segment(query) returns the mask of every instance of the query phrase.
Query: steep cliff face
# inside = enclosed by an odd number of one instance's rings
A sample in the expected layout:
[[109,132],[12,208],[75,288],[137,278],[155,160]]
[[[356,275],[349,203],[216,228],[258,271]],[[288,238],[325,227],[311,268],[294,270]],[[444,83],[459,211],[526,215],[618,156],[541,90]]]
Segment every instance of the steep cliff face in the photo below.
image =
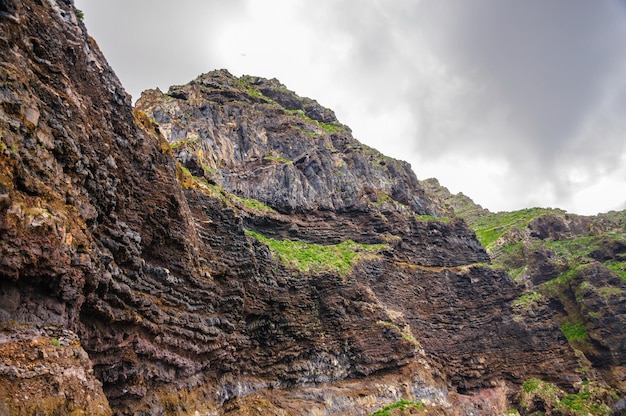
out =
[[[4,362],[11,363],[4,386],[39,382],[53,386],[64,367],[45,367],[48,371],[28,372],[38,363],[45,365],[52,352],[40,351],[33,344],[57,341],[55,330],[41,331],[41,327],[52,326],[75,333],[95,366],[98,383],[89,364],[83,375],[100,386],[91,393],[75,396],[62,385],[57,391],[41,390],[60,400],[52,404],[60,414],[91,405],[89,398],[102,397],[102,382],[110,402],[133,393],[128,388],[141,384],[142,371],[151,372],[149,366],[142,368],[127,361],[141,348],[133,334],[146,330],[140,317],[161,301],[149,293],[165,283],[158,262],[166,260],[165,245],[192,269],[193,228],[183,195],[176,179],[174,160],[159,148],[157,136],[142,129],[133,114],[128,96],[77,18],[71,2],[53,1],[3,1],[0,17],[1,31],[1,73],[0,213],[1,242],[0,253],[0,314],[6,334],[2,341],[13,343],[15,352],[34,359],[31,363],[18,357]],[[38,399],[35,387],[31,394],[7,395],[1,400],[11,413],[25,412]],[[98,363],[100,353],[110,358],[112,363]],[[120,378],[127,381],[111,388]]]
[[[355,268],[348,278],[364,285],[391,317],[386,322],[409,331],[404,338],[416,338],[426,353],[426,360],[461,392],[496,385],[502,382],[521,383],[525,375],[541,373],[553,381],[576,381],[575,360],[548,309],[530,316],[513,310],[512,302],[520,294],[506,275],[481,264],[489,259],[462,221],[438,216],[447,211],[439,203],[425,200],[422,188],[405,164],[385,157],[355,141],[348,130],[334,119],[331,112],[308,100],[300,98],[275,81],[248,77],[236,78],[223,70],[200,76],[188,85],[172,87],[166,94],[156,90],[145,93],[136,105],[159,124],[179,160],[195,178],[196,183],[214,184],[247,200],[260,200],[266,207],[252,213],[244,209],[243,222],[246,228],[275,240],[329,245],[349,240],[362,244],[385,244],[383,255]],[[304,102],[318,110],[307,113]],[[315,119],[315,114],[327,114],[325,119]],[[342,312],[340,321],[351,318]],[[325,192],[311,192],[316,186]],[[559,363],[555,368],[547,363]]]
[[524,293],[514,302],[517,308],[532,309],[540,305],[553,309],[562,332],[584,360],[581,368],[593,378],[608,383],[621,398],[626,395],[626,376],[624,356],[626,341],[626,334],[622,329],[626,323],[626,212],[613,212],[591,216],[580,216],[557,209],[528,209],[519,211],[492,213],[479,207],[466,197],[451,194],[434,179],[421,182],[427,194],[434,195],[468,221],[489,253],[495,265],[506,269]]
[[387,202],[405,205],[407,210],[420,214],[442,215],[441,208],[425,197],[414,174],[407,163],[386,157],[353,139],[348,128],[337,121],[332,111],[307,98],[300,98],[277,81],[253,77],[235,78],[226,71],[217,71],[200,76],[187,85],[172,87],[166,95],[157,90],[144,92],[136,107],[151,115],[165,136],[173,145],[178,158],[195,174],[216,182],[232,193],[266,202],[281,212],[294,213],[322,210],[338,212],[348,210],[368,210],[370,204]]
[[[168,414],[272,412],[361,415],[401,398],[424,401],[433,414],[503,413],[525,379],[535,375],[568,389],[580,379],[577,359],[548,309],[520,310],[513,303],[521,292],[507,275],[490,267],[488,255],[462,220],[443,217],[447,209],[428,197],[407,164],[383,156],[357,142],[331,112],[312,100],[299,98],[276,81],[247,77],[238,79],[223,71],[203,75],[189,85],[145,93],[135,112],[124,90],[77,17],[70,1],[8,0],[0,1],[0,132],[0,357],[0,410],[10,414],[66,413],[83,411],[93,414]],[[47,400],[46,409],[35,409],[31,404]]]

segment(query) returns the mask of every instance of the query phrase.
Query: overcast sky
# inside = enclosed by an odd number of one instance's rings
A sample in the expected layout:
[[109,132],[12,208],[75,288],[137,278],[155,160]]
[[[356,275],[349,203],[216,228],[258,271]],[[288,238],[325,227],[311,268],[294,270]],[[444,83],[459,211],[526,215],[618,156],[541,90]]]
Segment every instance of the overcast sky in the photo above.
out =
[[390,156],[410,162],[419,179],[435,177],[453,192],[463,192],[491,211],[510,210],[536,206],[562,208],[574,213],[591,214],[626,208],[626,2],[615,0],[321,0],[314,2],[302,0],[75,0],[76,6],[84,11],[85,23],[129,93],[136,99],[144,89],[187,83],[201,73],[224,67],[235,75],[249,74],[278,79],[297,94],[310,97],[335,111],[340,121],[352,128],[354,137]]

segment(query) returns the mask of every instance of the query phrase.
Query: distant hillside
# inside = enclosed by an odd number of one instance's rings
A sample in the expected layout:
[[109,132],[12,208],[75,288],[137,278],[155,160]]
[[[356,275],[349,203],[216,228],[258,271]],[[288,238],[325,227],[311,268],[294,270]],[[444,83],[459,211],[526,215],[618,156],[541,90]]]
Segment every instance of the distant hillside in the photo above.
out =
[[531,311],[547,306],[554,311],[562,331],[570,343],[579,353],[581,361],[580,372],[597,373],[620,391],[625,390],[626,358],[626,250],[626,211],[612,212],[595,216],[583,216],[567,213],[561,209],[535,208],[509,212],[490,213],[462,194],[453,195],[433,179],[421,182],[427,193],[438,197],[459,216],[466,220],[490,255],[493,265],[507,271],[517,284],[524,289],[524,294],[514,302],[517,309]]

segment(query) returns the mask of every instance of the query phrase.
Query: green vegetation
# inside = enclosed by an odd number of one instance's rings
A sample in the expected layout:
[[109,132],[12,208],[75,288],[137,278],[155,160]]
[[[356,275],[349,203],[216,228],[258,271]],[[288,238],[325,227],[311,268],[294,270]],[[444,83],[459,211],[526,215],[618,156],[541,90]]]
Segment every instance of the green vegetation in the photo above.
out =
[[[243,198],[228,192],[220,186],[215,184],[209,184],[205,178],[192,175],[190,171],[184,165],[180,165],[180,173],[179,180],[185,189],[193,188],[213,197],[221,199],[224,203],[232,207],[234,206],[240,208],[240,209],[246,207],[255,211],[265,213],[273,213],[277,212],[273,208],[254,198]],[[203,167],[205,171],[208,169]]]
[[513,306],[517,308],[525,310],[529,310],[535,307],[544,297],[540,294],[535,292],[531,292],[525,294],[521,296],[513,302]]
[[389,194],[385,192],[379,191],[376,196],[378,200],[374,201],[371,201],[370,204],[374,206],[380,206],[386,203],[392,203],[396,202]]
[[200,142],[198,138],[191,138],[189,139],[185,139],[173,142],[170,143],[170,148],[172,149],[176,149],[180,147],[186,147],[192,145],[196,145]]
[[76,9],[76,17],[80,20],[82,21],[84,18],[84,12],[82,10],[78,9]]
[[619,275],[625,282],[626,280],[626,261],[612,261],[605,263],[606,268],[607,267],[615,273]]
[[513,269],[507,269],[505,268],[513,280],[517,280],[522,274],[523,272],[527,270],[527,266],[523,266]]
[[193,176],[189,170],[188,168],[181,164],[180,166],[182,171],[184,175]]
[[300,109],[296,109],[298,110],[285,110],[286,113],[291,115],[298,116],[309,121],[313,122],[313,120],[309,118],[305,115],[304,111]]
[[542,403],[546,409],[552,409],[557,407],[563,394],[561,390],[554,384],[535,378],[530,378],[523,383],[520,401],[520,408],[530,412],[534,411],[533,406],[537,403]]
[[[316,120],[312,119],[306,115],[304,111],[300,109],[295,110],[285,110],[285,113],[299,118],[306,122],[320,127],[329,133],[334,133],[342,129],[342,125],[338,124],[331,124],[320,122]],[[310,135],[316,135],[315,133],[309,132],[305,130],[304,132]]]
[[561,330],[568,340],[568,341],[583,340],[587,337],[586,329],[585,328],[585,324],[581,322],[576,323],[572,324],[565,323],[561,325]]
[[266,160],[273,162],[280,163],[291,163],[292,161],[281,156],[279,156],[272,154],[267,154],[263,156],[263,159]]
[[349,274],[359,260],[376,257],[381,250],[385,248],[386,244],[375,244],[371,245],[361,244],[349,240],[333,245],[325,245],[313,244],[290,240],[278,240],[264,236],[253,231],[246,232],[263,243],[268,245],[273,254],[288,266],[304,272],[316,273],[325,270],[338,272],[343,278]]
[[[591,294],[596,298],[613,299],[624,294],[624,289],[613,281],[602,283],[593,280],[601,263],[626,282],[626,258],[622,248],[626,243],[626,211],[601,214],[595,217],[577,217],[560,210],[536,208],[512,212],[469,214],[460,214],[455,206],[455,213],[466,220],[476,233],[479,240],[487,249],[495,266],[501,266],[521,285],[528,287],[534,283],[536,287],[512,302],[514,319],[523,317],[518,315],[522,311],[531,310],[541,303],[551,306],[558,305],[555,314],[561,330],[569,342],[579,353],[579,373],[588,373],[591,366],[587,358],[596,352],[586,330],[588,322],[601,318],[608,311],[596,309],[584,300]],[[525,414],[603,415],[610,413],[605,403],[612,402],[610,389],[599,386],[584,385],[577,394],[567,394],[553,384],[537,379],[528,379],[523,386],[520,403],[520,413]],[[539,217],[544,217],[530,229],[529,224]],[[546,282],[544,272],[553,278]],[[544,235],[535,235],[535,231]]]
[[501,212],[477,217],[469,221],[470,225],[475,231],[478,239],[484,247],[489,248],[494,243],[506,232],[513,228],[520,229],[526,228],[532,220],[540,216],[547,214],[562,214],[563,211],[551,209],[539,208],[533,208],[510,212]]
[[579,270],[579,267],[574,267],[569,269],[557,277],[553,279],[543,283],[537,287],[537,290],[543,295],[548,298],[558,298],[561,293],[568,287],[569,283]]
[[57,339],[52,339],[50,342],[51,345],[56,346],[60,346],[61,344],[59,340]]
[[341,126],[334,124],[329,124],[321,122],[318,122],[319,126],[331,134],[336,132],[341,129]]
[[255,88],[248,86],[246,89],[247,93],[252,97],[260,100],[267,101],[268,101],[268,99],[265,95]]
[[246,92],[251,98],[268,103],[273,101],[267,97],[260,91],[252,85],[250,84],[251,78],[245,76],[237,80],[237,82],[241,88],[245,89]]
[[392,415],[391,411],[395,409],[402,411],[409,407],[412,407],[417,409],[421,409],[425,407],[425,404],[422,402],[414,402],[402,399],[397,402],[386,406],[379,410],[371,414],[370,416],[390,416]]
[[552,241],[547,243],[548,247],[554,251],[558,256],[565,259],[565,260],[577,262],[590,262],[589,254],[600,247],[603,242],[603,238],[600,236],[582,236],[576,238],[564,240]]
[[267,212],[271,213],[276,212],[273,208],[256,199],[250,198],[242,198],[233,194],[229,194],[231,201],[237,205],[243,205],[256,211]]
[[447,223],[451,221],[452,219],[453,218],[445,217],[439,217],[431,215],[421,215],[415,214],[414,216],[416,220],[421,221],[427,221],[425,222],[431,221],[435,221]]
[[577,393],[566,394],[555,385],[535,378],[530,378],[523,384],[520,402],[520,408],[528,413],[532,413],[537,410],[541,409],[553,413],[573,415],[577,416],[598,415],[606,415],[610,413],[610,408],[602,403],[605,397],[611,393],[608,390],[594,382],[585,381]]

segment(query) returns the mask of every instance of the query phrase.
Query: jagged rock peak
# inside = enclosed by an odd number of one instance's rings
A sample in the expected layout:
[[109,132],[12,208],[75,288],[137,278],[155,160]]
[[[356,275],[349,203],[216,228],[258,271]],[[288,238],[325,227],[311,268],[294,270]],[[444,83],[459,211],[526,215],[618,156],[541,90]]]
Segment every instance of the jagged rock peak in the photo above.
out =
[[386,156],[354,139],[349,128],[339,122],[332,111],[323,107],[313,99],[300,97],[276,80],[250,76],[235,77],[224,69],[201,75],[186,85],[171,87],[165,95],[159,90],[145,91],[136,106],[155,121],[172,147],[179,161],[195,175],[222,186],[228,191],[243,197],[256,199],[281,212],[306,212],[314,210],[355,210],[365,211],[382,206],[390,209],[440,216],[446,216],[445,207],[426,196],[409,164]]
[[457,216],[468,220],[490,214],[489,210],[484,208],[480,205],[475,203],[472,199],[461,192],[453,194],[444,186],[442,186],[436,178],[430,178],[420,181],[420,184],[424,189],[427,196],[438,201],[443,205],[451,210]]
[[[189,83],[191,85],[198,83],[205,86],[220,89],[227,87],[238,89],[243,89],[255,98],[263,100],[268,99],[273,100],[288,110],[295,111],[301,110],[308,118],[324,123],[339,123],[333,111],[320,105],[317,101],[306,97],[300,97],[294,92],[290,90],[276,78],[268,79],[261,77],[248,75],[244,75],[238,78],[225,69],[219,69],[201,75]],[[264,97],[259,97],[254,90],[258,90]],[[174,94],[177,87],[174,87],[169,90]]]

